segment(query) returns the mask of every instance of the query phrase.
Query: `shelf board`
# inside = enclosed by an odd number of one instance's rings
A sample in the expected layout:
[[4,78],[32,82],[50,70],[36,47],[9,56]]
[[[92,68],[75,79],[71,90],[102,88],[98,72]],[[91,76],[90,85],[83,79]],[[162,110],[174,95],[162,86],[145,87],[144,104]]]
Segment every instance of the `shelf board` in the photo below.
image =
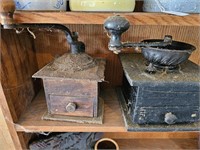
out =
[[103,123],[102,125],[96,124],[87,124],[75,123],[56,121],[49,121],[43,120],[41,119],[45,112],[47,112],[47,108],[45,100],[44,92],[42,90],[33,101],[26,111],[21,117],[19,121],[15,125],[15,127],[17,131],[33,132],[126,132],[126,131],[122,117],[120,108],[115,91],[112,89],[107,89],[102,92],[102,96],[101,96],[104,100],[104,118]]
[[[17,123],[15,123],[15,127],[17,131],[24,132],[79,132],[127,132],[127,130],[124,123],[121,110],[121,107],[119,103],[118,98],[119,91],[116,93],[114,89],[106,89],[101,92],[101,97],[103,98],[104,102],[104,115],[103,124],[87,124],[75,123],[60,121],[52,121],[42,120],[42,116],[47,112],[47,108],[44,93],[43,91],[40,92],[33,101],[27,109],[23,114]],[[150,132],[154,131],[158,132],[169,131],[195,131],[190,126],[174,125],[169,126],[165,125],[161,127],[162,126],[156,125],[140,125],[133,124],[134,128],[135,129],[130,131],[145,132]]]
[[178,150],[193,149],[198,149],[198,140],[196,139],[114,139],[117,143],[118,144],[120,149],[129,150],[133,149],[135,150],[148,149],[152,150],[159,149]]
[[109,13],[79,12],[40,12],[20,11],[16,11],[14,15],[14,19],[15,19],[17,23],[50,23],[71,24],[98,24],[102,25],[107,17],[118,14],[125,17],[129,20],[132,25],[167,25],[180,26],[178,25],[187,26],[200,26],[200,15],[198,14],[191,14],[187,16],[177,16],[160,13],[146,13],[142,12],[126,13]]

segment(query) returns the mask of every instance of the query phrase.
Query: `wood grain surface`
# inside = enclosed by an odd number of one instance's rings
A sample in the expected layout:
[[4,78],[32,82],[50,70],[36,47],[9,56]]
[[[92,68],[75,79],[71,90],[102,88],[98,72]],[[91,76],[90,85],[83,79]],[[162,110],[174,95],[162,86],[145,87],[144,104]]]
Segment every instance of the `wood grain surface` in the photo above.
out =
[[[124,16],[129,20],[132,25],[172,25],[177,26],[181,25],[186,26],[200,26],[200,16],[197,14],[190,14],[189,16],[185,16],[183,17],[165,14],[159,13],[144,13],[139,12],[129,13],[94,13],[86,12],[88,13],[80,12],[30,12],[16,11],[14,17],[15,21],[18,23],[51,23],[72,24],[103,24],[106,18],[113,15],[118,15]],[[80,16],[81,14],[81,18],[80,20]]]
[[24,33],[18,35],[11,30],[2,30],[1,35],[2,33],[1,48],[1,81],[6,98],[13,118],[14,122],[17,121],[21,114],[24,110],[26,107],[31,101],[35,95],[34,86],[32,80],[31,75],[37,71],[37,64],[32,42],[28,34]]
[[121,132],[105,132],[103,136],[104,137],[106,137],[114,139],[197,139],[199,135],[197,132],[123,132],[125,133]]
[[[41,92],[27,109],[26,111],[22,116],[19,121],[15,126],[17,131],[23,131],[25,130],[31,132],[38,132],[42,131],[47,132],[117,132],[115,131],[121,132],[125,132],[126,130],[122,119],[121,112],[119,108],[119,104],[114,90],[105,90],[102,94],[101,96],[104,100],[104,106],[105,108],[103,124],[102,125],[73,123],[56,121],[46,121],[41,119],[44,114],[47,110],[47,108],[43,92]],[[33,115],[36,114],[38,115]]]
[[1,107],[0,108],[0,128],[1,126],[0,131],[0,149],[5,150],[15,149],[14,143],[12,139],[6,123]]
[[165,150],[165,149],[168,150],[197,150],[198,148],[198,143],[197,139],[128,139],[130,140],[124,139],[118,139],[114,140],[118,143],[120,149],[129,150]]
[[[22,140],[18,137],[17,132],[14,127],[13,119],[11,115],[10,109],[8,103],[7,103],[5,95],[3,91],[2,85],[0,85],[0,117],[0,130],[1,134],[0,143],[0,145],[2,141],[5,142],[6,142],[3,146],[7,147],[7,146],[13,149],[15,149],[17,150],[22,148],[21,141]],[[6,145],[7,142],[8,145]],[[9,136],[8,134],[9,132]],[[13,144],[15,145],[12,145]]]

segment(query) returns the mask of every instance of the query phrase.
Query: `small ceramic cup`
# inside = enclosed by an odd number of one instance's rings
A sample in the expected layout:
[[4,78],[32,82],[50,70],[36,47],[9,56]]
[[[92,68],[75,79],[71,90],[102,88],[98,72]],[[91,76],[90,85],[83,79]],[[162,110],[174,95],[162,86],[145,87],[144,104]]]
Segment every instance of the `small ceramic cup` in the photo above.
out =
[[95,145],[94,150],[99,150],[104,149],[109,150],[110,149],[115,150],[119,150],[119,146],[118,146],[117,142],[112,139],[108,138],[103,138],[99,140],[95,143]]

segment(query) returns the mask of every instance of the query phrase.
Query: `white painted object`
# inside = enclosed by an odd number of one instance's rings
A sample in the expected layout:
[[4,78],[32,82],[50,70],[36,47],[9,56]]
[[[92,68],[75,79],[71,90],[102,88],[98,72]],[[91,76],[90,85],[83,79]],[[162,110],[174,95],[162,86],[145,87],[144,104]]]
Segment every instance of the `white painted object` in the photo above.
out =
[[22,10],[39,11],[66,11],[67,4],[67,0],[14,0],[15,2],[16,10]]
[[71,11],[85,11],[108,12],[133,12],[133,11],[135,7],[135,0],[69,0],[69,4]]

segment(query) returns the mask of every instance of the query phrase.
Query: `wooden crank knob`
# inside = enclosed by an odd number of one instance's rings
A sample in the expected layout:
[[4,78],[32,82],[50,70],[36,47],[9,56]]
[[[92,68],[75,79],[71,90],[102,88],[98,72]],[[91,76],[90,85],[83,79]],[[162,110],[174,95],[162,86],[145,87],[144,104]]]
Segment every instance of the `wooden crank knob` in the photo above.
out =
[[1,24],[4,25],[4,28],[9,28],[9,25],[12,25],[14,23],[13,16],[15,9],[15,4],[13,0],[0,0],[0,14]]

